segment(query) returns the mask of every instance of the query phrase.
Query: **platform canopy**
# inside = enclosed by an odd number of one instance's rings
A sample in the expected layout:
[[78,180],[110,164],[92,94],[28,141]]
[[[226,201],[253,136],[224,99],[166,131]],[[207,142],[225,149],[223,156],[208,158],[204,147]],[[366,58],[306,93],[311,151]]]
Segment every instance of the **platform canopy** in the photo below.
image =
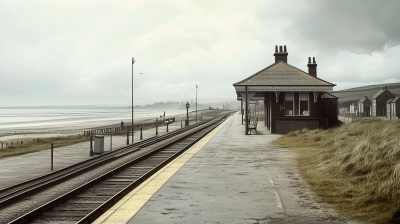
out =
[[238,96],[244,96],[245,86],[247,86],[248,93],[252,93],[252,97],[262,96],[256,93],[267,92],[312,92],[316,93],[331,92],[336,85],[311,75],[301,70],[282,61],[279,61],[265,68],[251,76],[239,82],[233,84]]

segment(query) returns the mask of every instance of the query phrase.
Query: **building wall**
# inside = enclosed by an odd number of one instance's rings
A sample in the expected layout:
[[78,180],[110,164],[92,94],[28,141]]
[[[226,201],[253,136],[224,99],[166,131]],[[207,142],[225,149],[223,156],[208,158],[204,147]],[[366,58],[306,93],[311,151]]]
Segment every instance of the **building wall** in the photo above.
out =
[[286,134],[293,131],[300,130],[305,129],[303,128],[312,129],[318,129],[320,126],[320,119],[316,118],[307,118],[301,117],[295,116],[297,117],[281,117],[276,119],[276,125],[277,125],[276,129],[276,133],[279,134]]
[[394,99],[395,97],[393,94],[386,90],[376,98],[376,115],[374,115],[378,117],[381,116],[387,116],[386,105],[386,101],[390,99]]
[[337,125],[338,121],[337,117],[338,111],[338,99],[328,98],[330,99],[324,98],[326,99],[321,99],[322,106],[323,118],[327,118],[328,120],[327,128],[333,127],[333,126]]
[[[276,103],[275,93],[271,91],[271,133],[276,133],[285,134],[291,131],[296,130],[300,130],[304,128],[314,129],[321,127],[320,121],[324,115],[322,111],[323,103],[319,94],[316,104],[314,102],[314,97],[313,93],[309,93],[309,116],[285,116],[283,108],[284,106],[284,92],[280,93],[279,97],[279,101],[280,102]],[[337,102],[335,107],[333,105],[335,116],[337,120]],[[334,118],[331,118],[333,123]]]
[[398,101],[393,103],[392,104],[393,108],[394,106],[394,111],[393,118],[400,118],[400,102]]

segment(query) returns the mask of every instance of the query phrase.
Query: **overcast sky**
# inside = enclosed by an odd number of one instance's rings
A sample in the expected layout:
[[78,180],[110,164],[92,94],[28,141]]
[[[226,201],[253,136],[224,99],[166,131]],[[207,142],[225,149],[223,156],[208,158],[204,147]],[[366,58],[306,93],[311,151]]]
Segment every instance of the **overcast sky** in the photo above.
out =
[[33,1],[1,0],[0,6],[0,106],[23,105],[52,105],[131,104],[131,94],[132,56],[137,61],[133,64],[135,105],[177,99],[191,99],[195,97],[195,85],[199,84],[198,93],[199,98],[236,98],[232,84],[245,78],[274,63],[274,45],[286,45],[289,53],[288,63],[307,72],[307,57],[316,57],[318,77],[336,84],[335,90],[382,83],[400,82],[400,22],[399,15],[400,1],[337,0],[333,1],[324,0],[260,1],[207,0],[195,1],[172,0],[168,1],[137,0],[123,1],[63,1]]

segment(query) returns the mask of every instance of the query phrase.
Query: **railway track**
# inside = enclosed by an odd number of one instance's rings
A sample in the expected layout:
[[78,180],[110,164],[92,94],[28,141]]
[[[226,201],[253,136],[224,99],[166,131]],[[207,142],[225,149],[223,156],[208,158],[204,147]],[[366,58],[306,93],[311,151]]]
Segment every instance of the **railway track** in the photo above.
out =
[[[65,185],[81,181],[80,186],[74,186],[72,190],[65,191],[57,197],[40,204],[35,208],[17,217],[6,221],[10,223],[58,223],[62,222],[81,223],[90,223],[129,192],[204,136],[212,130],[224,120],[228,114],[177,130],[161,136],[152,138],[124,147],[101,156],[96,157],[56,172],[4,189],[0,191],[0,213],[9,209],[25,200],[30,200],[47,196],[39,195],[44,191]],[[88,177],[82,178],[85,174]],[[38,193],[39,196],[32,196]]]

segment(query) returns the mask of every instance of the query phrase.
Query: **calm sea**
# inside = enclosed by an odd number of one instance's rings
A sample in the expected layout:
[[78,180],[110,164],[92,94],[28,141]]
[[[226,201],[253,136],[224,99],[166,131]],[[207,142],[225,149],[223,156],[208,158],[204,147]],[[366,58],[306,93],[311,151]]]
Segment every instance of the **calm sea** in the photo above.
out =
[[[0,108],[0,130],[19,130],[23,129],[27,130],[44,129],[61,130],[82,129],[117,124],[122,121],[127,122],[131,122],[131,109],[119,108],[104,108],[88,109],[78,108],[36,109],[9,108],[5,109]],[[162,110],[152,110],[134,109],[134,120],[136,121],[154,118],[154,120],[165,112]],[[181,114],[186,112],[182,110],[165,110],[166,116]]]

